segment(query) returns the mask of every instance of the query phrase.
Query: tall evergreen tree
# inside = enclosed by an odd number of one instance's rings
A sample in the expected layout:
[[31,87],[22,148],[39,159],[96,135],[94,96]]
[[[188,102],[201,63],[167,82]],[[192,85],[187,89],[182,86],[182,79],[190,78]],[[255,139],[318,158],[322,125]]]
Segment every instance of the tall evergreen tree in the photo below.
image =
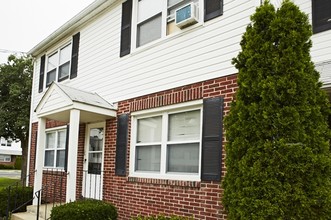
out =
[[252,22],[247,28],[241,42],[242,50],[233,62],[238,70],[238,89],[235,100],[232,104],[230,112],[225,121],[227,143],[226,148],[226,160],[227,172],[223,181],[224,193],[223,203],[228,212],[229,219],[331,219],[331,174],[330,133],[327,120],[330,113],[329,101],[319,82],[319,74],[315,69],[310,57],[311,39],[312,31],[306,14],[302,13],[291,1],[285,0],[277,11],[268,0],[257,9],[255,14],[251,18]]

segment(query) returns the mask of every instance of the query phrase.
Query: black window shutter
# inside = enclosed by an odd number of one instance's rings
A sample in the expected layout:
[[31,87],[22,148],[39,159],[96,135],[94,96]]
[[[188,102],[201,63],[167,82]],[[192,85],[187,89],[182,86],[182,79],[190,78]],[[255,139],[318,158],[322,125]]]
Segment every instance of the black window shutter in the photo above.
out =
[[316,33],[321,32],[326,30],[331,29],[331,1],[329,0],[312,0],[312,11],[313,29],[313,33]]
[[128,125],[128,121],[129,117],[128,114],[123,114],[118,117],[117,131],[116,150],[116,155],[115,170],[115,174],[119,176],[126,176],[126,155],[127,151]]
[[45,64],[45,56],[44,54],[41,58],[40,64],[40,68],[39,83],[39,92],[40,94],[43,90],[44,82]]
[[131,41],[131,28],[132,8],[132,0],[128,0],[122,4],[122,17],[121,30],[121,34],[120,57],[122,57],[130,53]]
[[219,16],[223,14],[223,0],[204,0],[204,21],[207,21]]
[[69,127],[70,127],[68,123],[66,130],[66,135],[65,150],[65,155],[64,168],[65,172],[67,172],[68,158],[69,142],[69,134],[70,132]]
[[222,142],[223,108],[223,98],[219,97],[214,98],[204,99],[203,110],[203,129],[202,152],[202,168],[201,179],[209,181],[220,181],[221,177],[222,148]]
[[79,50],[80,34],[79,32],[73,36],[72,45],[72,49],[71,64],[70,79],[77,77],[78,60]]

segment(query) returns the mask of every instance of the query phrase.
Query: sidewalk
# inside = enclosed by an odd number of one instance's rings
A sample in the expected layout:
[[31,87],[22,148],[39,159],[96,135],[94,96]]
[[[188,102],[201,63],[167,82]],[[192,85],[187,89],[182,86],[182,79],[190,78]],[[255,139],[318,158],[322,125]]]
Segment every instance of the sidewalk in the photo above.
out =
[[0,170],[0,177],[3,177],[15,179],[20,179],[21,175],[21,171],[19,170]]

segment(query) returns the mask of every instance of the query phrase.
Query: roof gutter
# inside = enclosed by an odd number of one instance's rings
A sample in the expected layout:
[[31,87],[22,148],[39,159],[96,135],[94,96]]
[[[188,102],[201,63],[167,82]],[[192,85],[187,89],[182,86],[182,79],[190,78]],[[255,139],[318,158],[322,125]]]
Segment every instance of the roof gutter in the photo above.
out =
[[108,7],[113,4],[116,0],[96,0],[96,1],[92,3],[59,28],[38,44],[29,51],[28,54],[33,55],[31,56],[35,57],[44,52],[45,52],[50,45],[55,43],[67,36],[73,32],[79,27],[87,22],[91,19],[99,14],[103,11]]

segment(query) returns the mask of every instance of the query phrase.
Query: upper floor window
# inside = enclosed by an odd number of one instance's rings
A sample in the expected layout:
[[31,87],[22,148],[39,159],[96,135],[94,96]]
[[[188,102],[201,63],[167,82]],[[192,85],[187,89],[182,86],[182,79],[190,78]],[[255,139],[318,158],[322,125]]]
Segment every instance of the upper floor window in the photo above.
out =
[[5,146],[10,147],[12,146],[12,142],[13,142],[11,138],[6,139],[2,137],[1,136],[0,142],[1,146]]
[[70,71],[71,49],[71,44],[69,44],[54,53],[49,56],[48,55],[47,64],[46,87],[47,86],[48,86],[54,81],[61,81],[67,79],[69,76]]
[[[41,56],[40,61],[39,84],[39,92],[43,92],[44,88],[49,86],[54,80],[59,82],[65,80],[69,78],[72,79],[77,77],[78,61],[80,35],[80,33],[78,33],[72,36],[72,41],[48,55]],[[43,82],[46,81],[46,83]]]
[[66,131],[64,128],[63,130],[59,130],[47,132],[46,135],[45,156],[44,165],[45,167],[56,168],[64,168],[65,163],[65,159],[66,139]]
[[179,31],[180,29],[175,24],[175,10],[179,8],[188,3],[193,2],[197,6],[202,5],[199,0],[138,0],[136,8],[137,8],[137,12],[134,17],[134,30],[136,30],[136,47],[139,47],[168,35]]
[[[123,3],[122,10],[121,46],[120,57],[130,53],[131,48],[137,48],[154,41],[180,31],[189,25],[196,23],[202,23],[203,20],[207,21],[223,14],[223,0],[128,0]],[[176,10],[183,9],[177,15],[176,19]],[[179,17],[181,22],[176,21]],[[127,36],[131,34],[131,38]]]
[[313,31],[314,33],[318,33],[323,31],[331,29],[331,1],[329,0],[312,0],[312,15]]

